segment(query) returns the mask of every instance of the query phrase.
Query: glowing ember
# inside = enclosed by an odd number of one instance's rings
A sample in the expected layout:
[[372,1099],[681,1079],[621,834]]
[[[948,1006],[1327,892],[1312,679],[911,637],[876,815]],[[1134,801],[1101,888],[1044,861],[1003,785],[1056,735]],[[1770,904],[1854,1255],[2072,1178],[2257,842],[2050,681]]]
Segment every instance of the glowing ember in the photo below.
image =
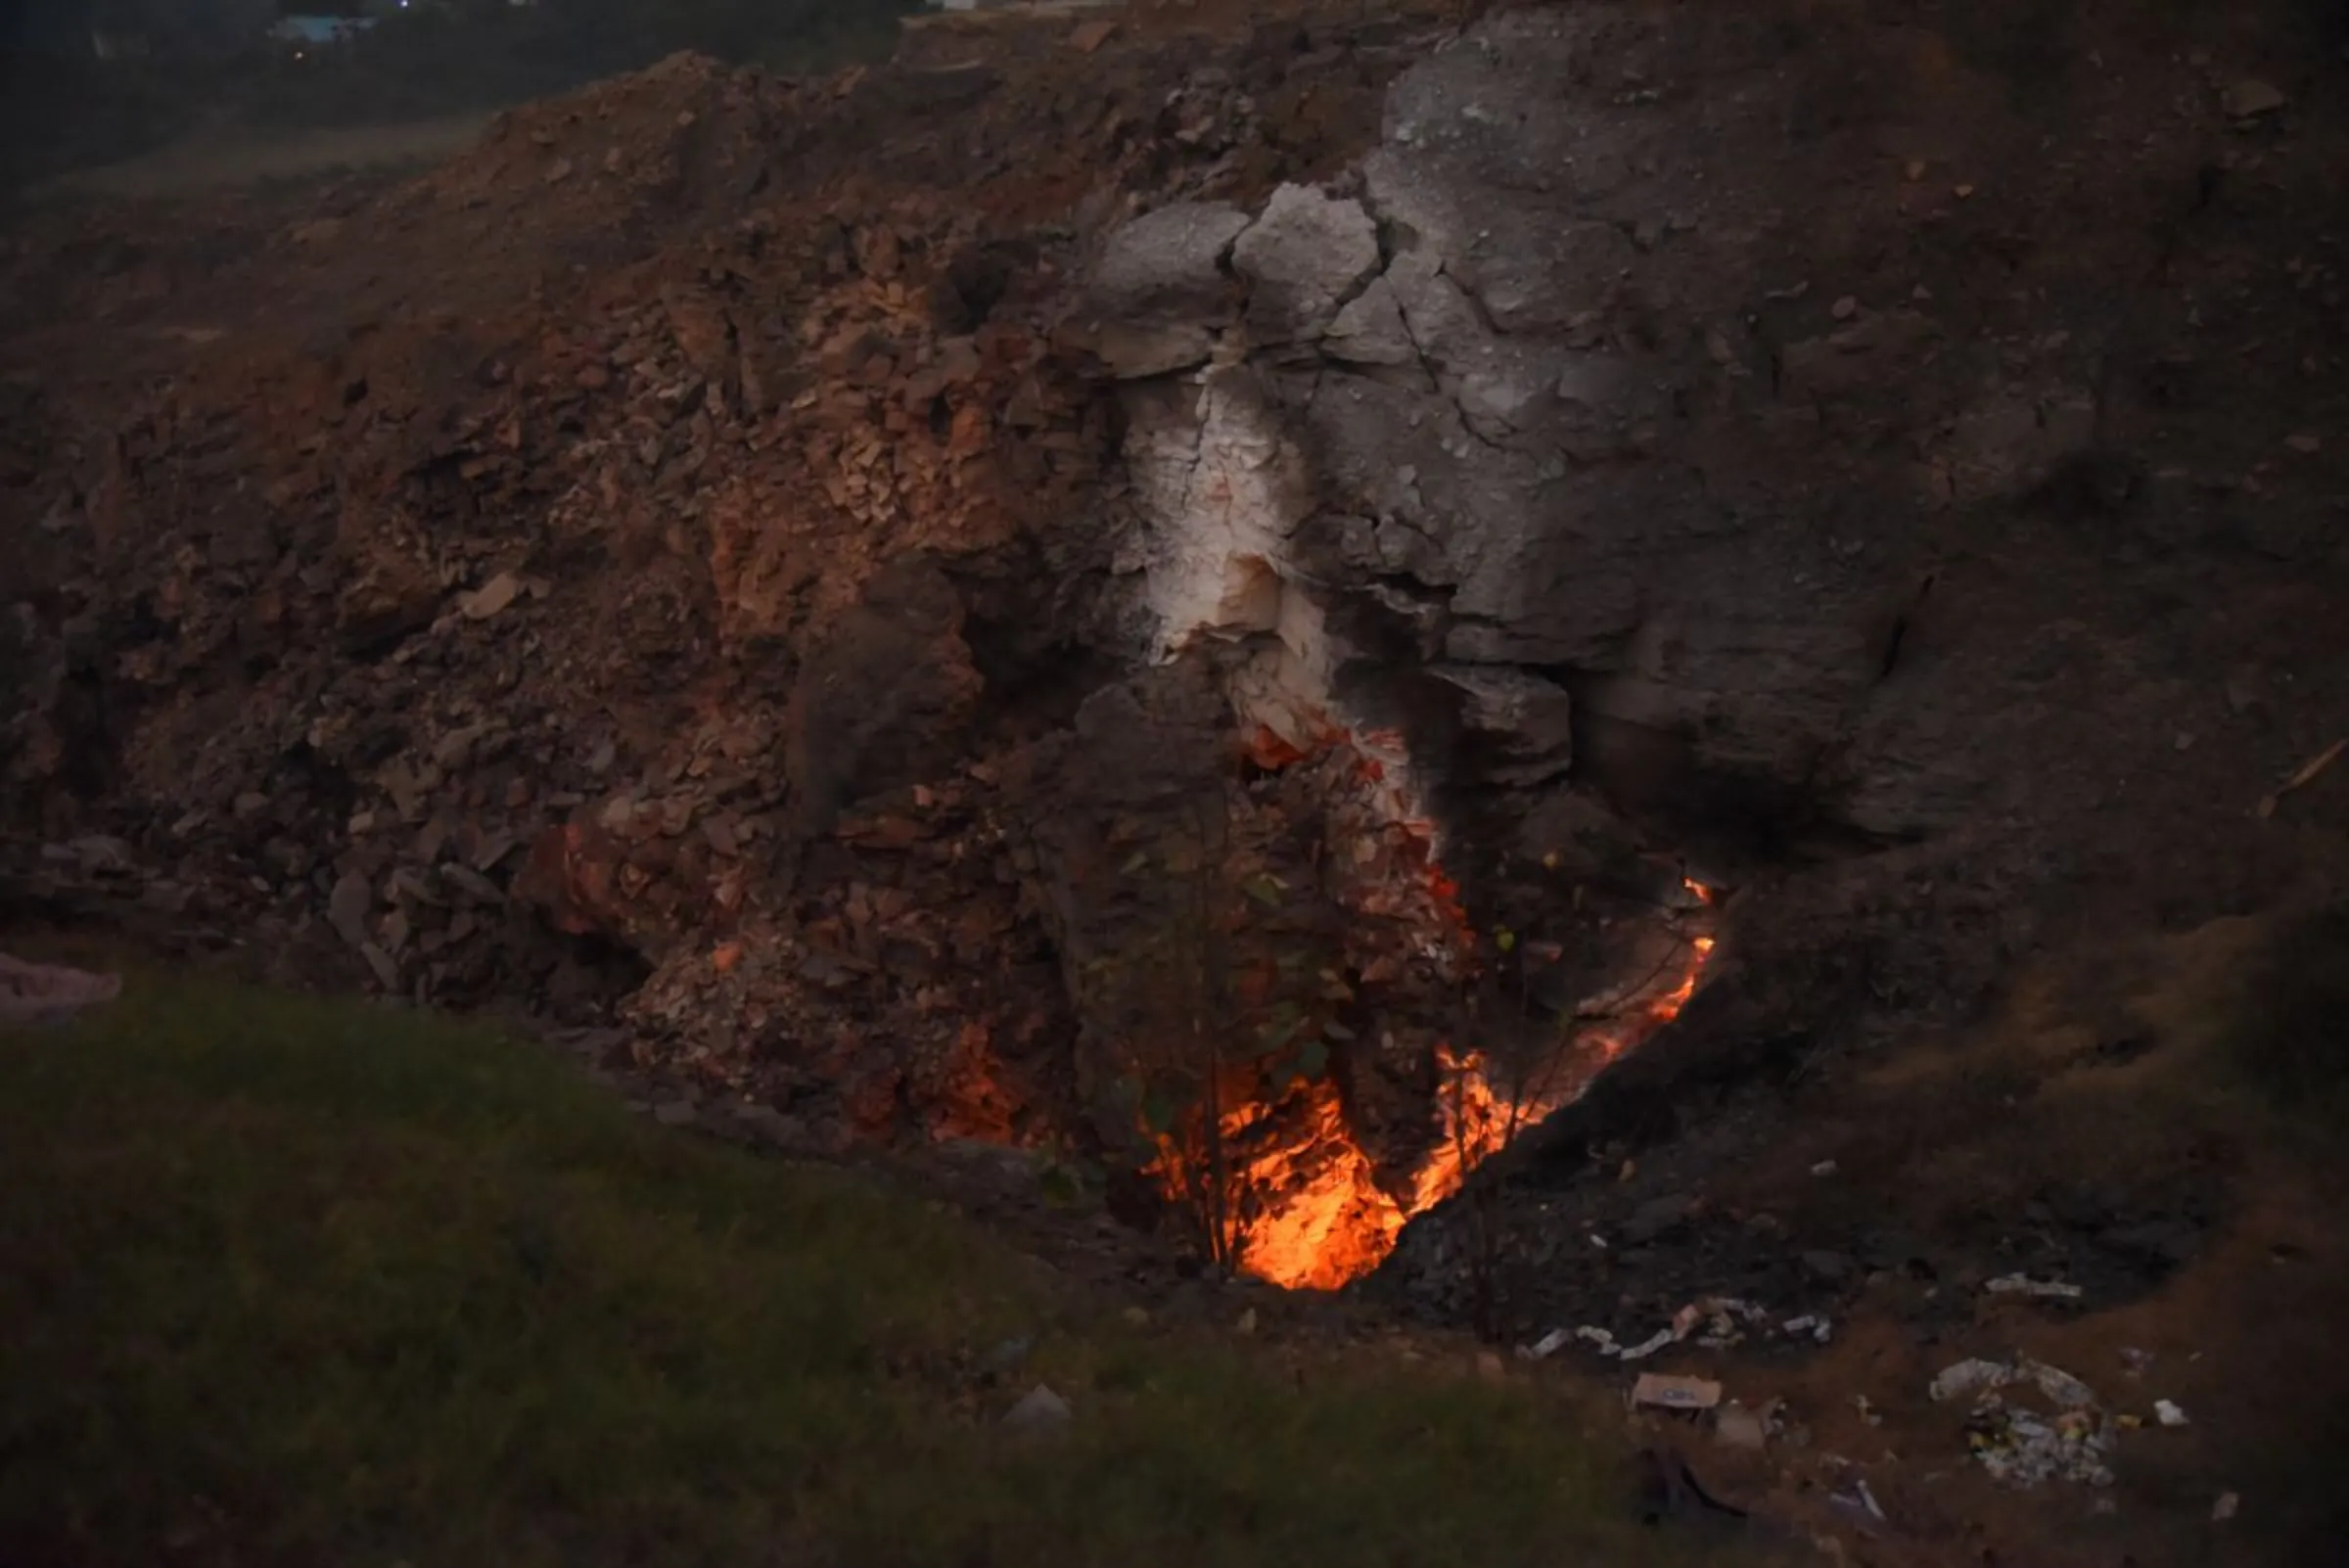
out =
[[[1477,1050],[1436,1047],[1439,1118],[1422,1159],[1400,1192],[1385,1182],[1355,1133],[1337,1079],[1325,1073],[1269,1097],[1246,1097],[1186,1153],[1163,1137],[1156,1173],[1171,1193],[1197,1201],[1209,1169],[1219,1172],[1221,1253],[1243,1272],[1290,1288],[1334,1289],[1374,1269],[1391,1253],[1406,1222],[1455,1193],[1474,1170],[1521,1132],[1580,1096],[1596,1074],[1679,1014],[1694,992],[1715,942],[1694,935],[1653,976],[1611,998],[1603,1015],[1563,1031],[1554,1048],[1503,1075]],[[1364,820],[1334,825],[1333,841],[1386,847],[1359,856],[1367,875],[1344,899],[1359,913],[1406,923],[1421,961],[1454,982],[1471,968],[1475,940],[1458,901],[1459,890],[1438,862],[1435,828],[1411,790],[1399,735],[1332,732],[1311,738],[1312,752],[1265,732],[1249,748],[1260,766],[1278,767],[1331,751],[1351,760],[1352,799],[1340,805]],[[1711,903],[1711,889],[1682,879],[1699,903]],[[1391,960],[1373,956],[1360,965],[1366,980]]]

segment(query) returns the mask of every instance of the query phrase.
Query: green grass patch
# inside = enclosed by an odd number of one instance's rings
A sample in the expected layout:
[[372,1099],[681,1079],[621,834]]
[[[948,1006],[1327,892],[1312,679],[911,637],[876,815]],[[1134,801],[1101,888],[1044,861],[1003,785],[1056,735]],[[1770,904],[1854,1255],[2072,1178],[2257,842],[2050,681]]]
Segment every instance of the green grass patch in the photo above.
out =
[[[1533,1391],[1330,1361],[1303,1374],[1268,1352],[1100,1324],[960,1223],[845,1175],[760,1160],[645,1124],[543,1052],[445,1021],[193,982],[155,982],[69,1029],[0,1036],[0,1561],[103,1564],[1539,1564],[1670,1560],[1633,1520],[1618,1452]],[[1011,1442],[995,1418],[1037,1378],[1066,1395],[1077,1415],[1056,1437]],[[990,1380],[997,1346],[1022,1335],[1036,1346],[1016,1379]]]

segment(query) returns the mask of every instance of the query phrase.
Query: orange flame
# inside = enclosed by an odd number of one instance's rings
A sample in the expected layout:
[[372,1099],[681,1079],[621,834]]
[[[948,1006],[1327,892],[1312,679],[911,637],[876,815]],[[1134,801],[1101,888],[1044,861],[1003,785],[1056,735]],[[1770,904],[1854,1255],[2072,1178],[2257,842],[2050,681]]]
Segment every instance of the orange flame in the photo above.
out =
[[1285,1146],[1255,1156],[1236,1176],[1234,1186],[1263,1198],[1264,1213],[1241,1225],[1234,1254],[1241,1271],[1286,1288],[1333,1289],[1375,1269],[1392,1251],[1406,1222],[1456,1193],[1472,1172],[1516,1136],[1578,1097],[1596,1074],[1676,1017],[1695,991],[1715,942],[1702,936],[1689,942],[1677,976],[1614,1024],[1589,1030],[1568,1042],[1546,1084],[1536,1085],[1521,1099],[1511,1099],[1495,1088],[1486,1060],[1477,1052],[1438,1052],[1446,1083],[1439,1097],[1443,1126],[1407,1194],[1399,1199],[1378,1183],[1370,1161],[1348,1130],[1336,1085],[1325,1082],[1311,1084],[1304,1132]]
[[[1542,1065],[1519,1098],[1500,1092],[1482,1054],[1438,1047],[1440,1125],[1405,1193],[1389,1191],[1349,1126],[1338,1084],[1326,1078],[1297,1086],[1281,1106],[1246,1106],[1221,1119],[1221,1132],[1231,1167],[1226,1188],[1247,1209],[1232,1222],[1231,1256],[1241,1272],[1290,1289],[1333,1290],[1373,1270],[1392,1253],[1407,1221],[1453,1196],[1477,1168],[1523,1132],[1580,1096],[1596,1075],[1678,1015],[1696,989],[1715,941],[1697,936],[1686,945],[1677,970],[1615,1019],[1563,1040],[1555,1059]],[[1167,1145],[1158,1172],[1173,1189],[1181,1187],[1181,1162]],[[1276,1122],[1283,1138],[1273,1148],[1255,1147]]]
[[[1292,1086],[1278,1104],[1250,1102],[1218,1119],[1221,1157],[1230,1167],[1223,1185],[1231,1207],[1229,1255],[1242,1272],[1287,1288],[1333,1290],[1373,1270],[1391,1254],[1407,1221],[1456,1193],[1472,1172],[1517,1135],[1580,1096],[1595,1075],[1676,1017],[1693,994],[1716,944],[1701,934],[1684,943],[1675,963],[1624,1000],[1607,1020],[1577,1030],[1509,1095],[1497,1086],[1492,1064],[1477,1050],[1437,1046],[1439,1124],[1405,1192],[1391,1191],[1352,1130],[1338,1084],[1327,1077]],[[1427,955],[1453,976],[1467,966],[1476,944],[1455,881],[1442,867],[1437,826],[1417,797],[1401,734],[1384,730],[1348,731],[1330,724],[1297,742],[1260,728],[1247,749],[1261,767],[1281,768],[1325,750],[1343,747],[1352,759],[1351,778],[1373,821],[1403,832],[1410,849],[1385,889],[1364,895],[1384,913],[1418,910]],[[1172,1193],[1189,1186],[1189,1159],[1164,1138],[1155,1173]],[[1685,876],[1682,885],[1702,904],[1712,904],[1714,891]]]

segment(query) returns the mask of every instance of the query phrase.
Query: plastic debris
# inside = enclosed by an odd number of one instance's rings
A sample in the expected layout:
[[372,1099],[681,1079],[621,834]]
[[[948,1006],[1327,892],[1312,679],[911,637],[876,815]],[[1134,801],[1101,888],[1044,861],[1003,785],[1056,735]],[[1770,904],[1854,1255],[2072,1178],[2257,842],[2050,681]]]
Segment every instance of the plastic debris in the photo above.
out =
[[2234,1519],[2239,1510],[2239,1496],[2232,1491],[2223,1494],[2215,1500],[2211,1514],[2212,1522],[2224,1522]]
[[1717,1442],[1726,1447],[1760,1452],[1767,1447],[1770,1435],[1769,1424],[1763,1415],[1732,1401],[1720,1406],[1715,1415],[1715,1435]]
[[1826,1345],[1832,1338],[1832,1322],[1821,1314],[1805,1314],[1788,1320],[1782,1325],[1782,1331],[1790,1336],[1808,1336],[1818,1343]]
[[1967,1394],[2000,1387],[2009,1380],[2012,1369],[2004,1363],[1977,1359],[1972,1359],[1950,1365],[1934,1378],[1928,1389],[1929,1397],[1936,1402],[1946,1402]]
[[2119,1355],[2128,1375],[2134,1378],[2139,1377],[2151,1365],[2155,1358],[2151,1352],[2130,1347],[2124,1347],[2119,1350]]
[[1700,1410],[1714,1408],[1722,1403],[1723,1387],[1719,1382],[1691,1376],[1643,1373],[1636,1380],[1630,1396],[1634,1407],[1658,1407],[1680,1410]]
[[118,997],[122,983],[119,975],[95,973],[67,967],[30,963],[0,952],[0,1025],[62,1023],[86,1007]]
[[1520,1348],[1519,1354],[1522,1360],[1537,1360],[1545,1359],[1564,1346],[1572,1336],[1570,1330],[1558,1328],[1550,1331],[1533,1344]]
[[1726,1349],[1773,1332],[1788,1337],[1808,1337],[1818,1343],[1826,1344],[1832,1336],[1832,1322],[1819,1314],[1808,1314],[1777,1323],[1769,1309],[1739,1298],[1709,1297],[1681,1306],[1669,1323],[1643,1340],[1628,1346],[1620,1344],[1610,1330],[1589,1324],[1576,1329],[1571,1336],[1591,1345],[1601,1356],[1624,1360],[1641,1360],[1675,1344],[1691,1341],[1707,1349]]
[[2067,1282],[2052,1280],[2035,1280],[2022,1273],[2013,1273],[1989,1280],[1984,1287],[1989,1293],[2003,1295],[2019,1295],[2037,1299],[2079,1300],[2083,1295],[2082,1287]]
[[1826,1177],[1837,1174],[1839,1167],[1838,1162],[1831,1159],[1819,1162],[1811,1167],[1811,1174],[1816,1177]]
[[1831,1494],[1827,1499],[1830,1506],[1854,1520],[1864,1531],[1874,1535],[1876,1526],[1886,1522],[1886,1516],[1865,1480],[1856,1480],[1852,1492]]
[[2172,1428],[2184,1427],[2189,1424],[2188,1416],[2180,1406],[2169,1400],[2155,1400],[2154,1408],[2157,1419],[2162,1426]]
[[1676,1343],[1679,1338],[1669,1326],[1659,1330],[1648,1339],[1635,1346],[1622,1349],[1616,1353],[1619,1359],[1626,1360],[1642,1360]]
[[[2031,1486],[2053,1478],[2108,1487],[2115,1479],[2107,1461],[2115,1443],[2114,1428],[2086,1383],[2061,1369],[2025,1358],[2009,1362],[1972,1359],[1950,1365],[1933,1379],[1928,1394],[1939,1404],[1969,1396],[1975,1399],[1967,1428],[1971,1453],[1995,1478],[2012,1485]],[[2034,1390],[2053,1410],[2035,1409],[2009,1400],[2010,1393]]]

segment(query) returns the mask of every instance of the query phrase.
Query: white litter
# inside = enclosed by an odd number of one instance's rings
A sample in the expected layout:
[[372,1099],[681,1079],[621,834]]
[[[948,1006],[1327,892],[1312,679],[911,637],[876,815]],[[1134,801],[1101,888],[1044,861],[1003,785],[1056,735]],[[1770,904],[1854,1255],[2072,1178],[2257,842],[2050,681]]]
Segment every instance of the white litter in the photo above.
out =
[[1545,1359],[1567,1344],[1573,1334],[1566,1328],[1555,1328],[1531,1345],[1521,1348],[1519,1353],[1522,1360],[1537,1360]]
[[1636,1379],[1630,1397],[1635,1407],[1649,1407],[1680,1410],[1700,1410],[1714,1408],[1722,1403],[1723,1387],[1719,1382],[1691,1376],[1643,1373]]
[[1678,1338],[1670,1326],[1659,1330],[1648,1339],[1635,1346],[1622,1349],[1615,1353],[1619,1359],[1626,1360],[1637,1360],[1651,1356],[1677,1342]]
[[1824,1345],[1832,1336],[1832,1322],[1819,1314],[1807,1314],[1776,1324],[1770,1310],[1738,1298],[1707,1297],[1681,1306],[1669,1323],[1644,1340],[1630,1346],[1620,1345],[1610,1330],[1588,1325],[1574,1331],[1575,1337],[1592,1345],[1602,1356],[1625,1360],[1640,1360],[1674,1344],[1692,1340],[1704,1348],[1721,1349],[1742,1344],[1751,1334],[1775,1332],[1790,1337],[1807,1337]]
[[2083,1296],[2082,1288],[2068,1282],[2050,1280],[2035,1280],[2021,1273],[2014,1273],[1989,1280],[1984,1287],[1989,1293],[2003,1295],[2018,1295],[2039,1299],[2078,1300]]
[[[1973,1455],[1996,1479],[2021,1487],[2055,1478],[2108,1487],[2115,1479],[2107,1461],[2115,1444],[2113,1427],[2086,1383],[2061,1369],[2023,1357],[2010,1363],[1972,1359],[1950,1365],[1933,1379],[1928,1392],[1934,1401],[1944,1403],[1970,1395],[1975,1398],[1967,1432]],[[2054,1410],[2041,1411],[2010,1402],[2009,1392],[2027,1388],[2035,1390]]]

